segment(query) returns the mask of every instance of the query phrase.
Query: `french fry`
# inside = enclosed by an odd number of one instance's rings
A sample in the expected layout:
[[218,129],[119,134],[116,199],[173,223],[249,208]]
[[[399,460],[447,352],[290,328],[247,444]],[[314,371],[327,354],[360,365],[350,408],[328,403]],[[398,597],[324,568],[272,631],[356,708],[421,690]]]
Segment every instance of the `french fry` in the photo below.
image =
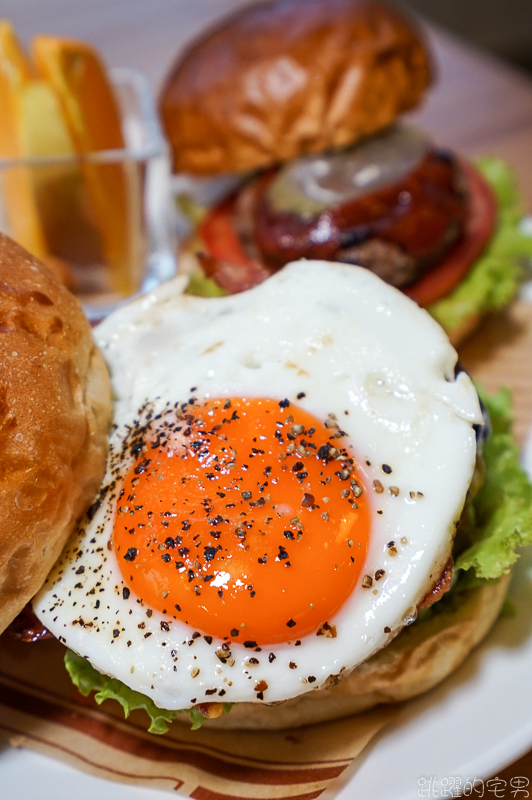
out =
[[[82,155],[103,150],[123,149],[124,143],[119,110],[104,68],[95,50],[83,42],[39,35],[33,40],[32,49],[36,65],[40,73],[54,90],[59,99],[77,154]],[[140,214],[140,177],[129,172],[127,164],[109,163],[101,164],[86,158],[81,165],[97,226],[101,236],[104,256],[111,268],[114,287],[121,294],[128,295],[138,288],[142,259],[139,230]]]
[[[27,157],[26,148],[24,98],[26,86],[32,81],[32,71],[13,29],[8,20],[0,20],[0,159],[15,159]],[[31,171],[27,166],[18,166],[5,169],[2,177],[5,211],[10,231],[14,238],[36,256],[43,256],[48,251],[38,211]]]
[[[31,252],[43,260],[73,289],[72,275],[61,255],[65,255],[62,241],[66,231],[72,240],[76,235],[76,226],[71,224],[72,212],[79,196],[82,177],[79,169],[75,166],[47,167],[33,167],[28,161],[33,158],[62,155],[74,155],[75,151],[69,131],[63,119],[62,111],[53,89],[42,79],[38,77],[23,50],[10,23],[2,19],[0,26],[0,157],[8,159],[19,159],[27,163],[6,167],[2,173],[2,185],[3,201],[10,234]],[[70,225],[63,224],[68,218]]]

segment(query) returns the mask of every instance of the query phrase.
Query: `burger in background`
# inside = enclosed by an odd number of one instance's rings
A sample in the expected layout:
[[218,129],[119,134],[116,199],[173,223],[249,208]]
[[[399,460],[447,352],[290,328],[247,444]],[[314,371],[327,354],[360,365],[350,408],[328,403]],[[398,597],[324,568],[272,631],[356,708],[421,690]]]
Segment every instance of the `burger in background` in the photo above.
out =
[[365,266],[427,308],[456,343],[473,330],[483,314],[509,304],[523,279],[525,262],[532,254],[532,242],[519,231],[520,212],[514,179],[507,167],[498,159],[484,159],[475,166],[435,146],[422,132],[395,122],[400,114],[416,107],[433,78],[430,59],[418,27],[396,10],[376,3],[347,0],[268,0],[237,11],[194,43],[176,63],[163,86],[160,102],[163,123],[173,151],[174,170],[197,178],[239,176],[208,212],[182,195],[180,204],[192,214],[197,227],[181,248],[181,269],[193,274],[190,291],[202,294],[240,292],[260,282],[291,260],[323,258]]

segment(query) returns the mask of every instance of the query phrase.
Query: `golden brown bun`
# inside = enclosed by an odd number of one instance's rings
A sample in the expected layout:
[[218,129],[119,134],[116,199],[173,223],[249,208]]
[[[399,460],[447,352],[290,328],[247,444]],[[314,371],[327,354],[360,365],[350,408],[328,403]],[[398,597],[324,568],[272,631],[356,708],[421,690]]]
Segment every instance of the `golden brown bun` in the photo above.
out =
[[0,233],[0,632],[4,629],[40,587],[63,547],[78,518],[91,503],[103,476],[111,409],[107,370],[92,338],[91,330],[78,302],[51,271],[10,239]]
[[454,671],[472,650],[485,636],[497,618],[506,594],[510,576],[506,575],[498,581],[493,581],[462,593],[454,609],[439,610],[434,616],[405,629],[387,646],[359,666],[346,678],[330,688],[316,690],[273,707],[244,703],[233,706],[230,713],[215,720],[206,720],[205,724],[214,728],[279,729],[314,724],[362,712],[378,704],[403,701],[431,689]]
[[352,0],[270,0],[239,10],[196,42],[174,66],[163,87],[160,105],[162,119],[173,150],[174,170],[204,175],[261,168],[301,155],[346,146],[389,125],[397,115],[416,106],[431,78],[430,62],[416,27],[398,12],[375,3]]

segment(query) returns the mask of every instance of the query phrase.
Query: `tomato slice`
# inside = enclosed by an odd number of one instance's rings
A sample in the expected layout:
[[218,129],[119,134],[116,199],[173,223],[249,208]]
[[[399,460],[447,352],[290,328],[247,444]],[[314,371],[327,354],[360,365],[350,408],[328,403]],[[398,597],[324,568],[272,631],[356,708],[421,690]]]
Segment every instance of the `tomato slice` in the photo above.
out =
[[469,193],[468,206],[468,215],[463,236],[442,261],[423,275],[416,283],[404,290],[405,294],[416,301],[421,307],[427,307],[450,293],[467,273],[474,262],[481,254],[492,235],[497,221],[498,208],[496,199],[490,186],[478,171],[468,162],[460,161],[460,167],[467,180]]
[[[460,167],[467,180],[469,193],[468,206],[468,215],[463,236],[442,261],[427,272],[414,284],[402,291],[423,307],[427,307],[451,292],[467,273],[474,262],[481,254],[492,235],[497,221],[497,202],[490,186],[478,171],[469,162],[461,161]],[[199,233],[209,255],[222,262],[255,271],[258,266],[247,254],[238,236],[234,223],[236,212],[236,192],[209,212],[199,227]],[[253,285],[261,280],[256,278],[248,284]],[[264,279],[270,273],[264,270]]]
[[253,262],[244,249],[234,225],[236,210],[236,203],[237,193],[233,194],[209,212],[199,226],[199,235],[209,255],[221,261],[243,267],[252,266]]

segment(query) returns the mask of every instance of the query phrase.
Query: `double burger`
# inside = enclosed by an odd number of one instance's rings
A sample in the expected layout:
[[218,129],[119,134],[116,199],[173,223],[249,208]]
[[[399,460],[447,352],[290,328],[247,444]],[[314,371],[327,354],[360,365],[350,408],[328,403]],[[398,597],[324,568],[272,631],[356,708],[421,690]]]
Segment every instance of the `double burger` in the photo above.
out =
[[456,343],[465,337],[487,311],[506,305],[516,292],[523,274],[523,259],[531,253],[530,241],[519,233],[512,178],[501,162],[487,159],[477,166],[433,143],[424,133],[400,122],[400,115],[418,106],[431,82],[433,70],[423,37],[416,24],[392,7],[362,0],[269,0],[245,6],[210,29],[180,56],[165,81],[160,98],[161,117],[172,149],[174,171],[199,179],[239,175],[235,187],[204,213],[193,234],[182,244],[181,269],[194,275],[192,292],[239,292],[264,280],[291,260],[320,258],[364,266],[408,295],[432,313]]

